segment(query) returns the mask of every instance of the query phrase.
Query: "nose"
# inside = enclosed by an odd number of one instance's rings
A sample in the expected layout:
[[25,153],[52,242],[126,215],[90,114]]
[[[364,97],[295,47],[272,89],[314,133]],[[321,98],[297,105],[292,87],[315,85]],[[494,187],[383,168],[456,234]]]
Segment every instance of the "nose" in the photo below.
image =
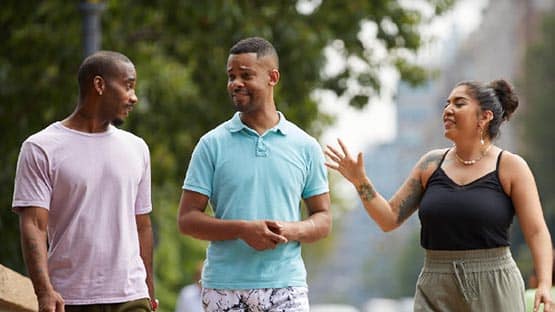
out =
[[453,105],[449,104],[451,103],[446,103],[446,104],[443,110],[445,114],[446,113],[452,113],[453,111]]
[[228,87],[230,90],[234,90],[234,89],[243,87],[244,85],[243,81],[240,79],[233,79],[228,82]]
[[138,102],[138,98],[134,90],[131,90],[130,99],[129,97],[130,102],[134,104]]

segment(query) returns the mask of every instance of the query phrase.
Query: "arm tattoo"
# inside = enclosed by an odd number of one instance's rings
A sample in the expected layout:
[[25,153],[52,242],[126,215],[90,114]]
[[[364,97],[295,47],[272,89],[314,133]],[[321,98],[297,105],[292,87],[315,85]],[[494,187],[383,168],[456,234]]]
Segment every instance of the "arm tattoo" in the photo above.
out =
[[439,164],[443,155],[442,153],[436,153],[428,156],[420,162],[419,167],[420,170],[426,170],[430,165],[434,165],[437,167]]
[[363,201],[370,201],[374,198],[376,197],[376,192],[372,186],[368,183],[361,183],[357,188],[358,193]]
[[397,223],[400,224],[410,216],[417,208],[419,204],[422,197],[423,191],[420,181],[416,179],[412,179],[408,182],[410,191],[406,197],[400,201],[399,208],[399,213]]

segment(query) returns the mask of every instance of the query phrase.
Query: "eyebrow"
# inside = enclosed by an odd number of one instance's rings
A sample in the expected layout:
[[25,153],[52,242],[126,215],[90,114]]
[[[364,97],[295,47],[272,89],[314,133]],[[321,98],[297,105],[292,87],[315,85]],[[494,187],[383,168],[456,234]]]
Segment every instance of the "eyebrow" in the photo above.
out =
[[[243,66],[239,66],[239,70],[246,71],[251,71],[253,70],[252,67],[250,67],[242,65]],[[227,72],[229,72],[233,70],[233,68],[232,67],[228,67],[227,70]]]
[[[468,98],[463,96],[459,96],[455,97],[451,100],[453,101],[462,100],[460,99],[464,100],[468,100]],[[450,102],[450,99],[448,98],[447,97],[446,102]]]

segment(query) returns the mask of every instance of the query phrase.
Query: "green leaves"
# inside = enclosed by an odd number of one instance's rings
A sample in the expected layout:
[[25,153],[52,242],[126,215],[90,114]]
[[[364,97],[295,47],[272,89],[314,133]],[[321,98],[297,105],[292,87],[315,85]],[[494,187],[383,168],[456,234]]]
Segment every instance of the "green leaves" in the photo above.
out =
[[[108,0],[102,15],[102,49],[121,51],[133,60],[137,68],[139,104],[123,127],[143,137],[151,149],[154,204],[153,218],[157,229],[156,275],[163,310],[170,310],[179,288],[190,281],[194,263],[203,257],[205,242],[185,238],[177,232],[176,217],[181,185],[191,153],[200,136],[231,116],[232,108],[226,89],[225,67],[229,48],[239,39],[249,36],[263,36],[274,44],[279,53],[281,78],[276,94],[276,103],[288,118],[316,136],[333,119],[321,113],[311,93],[320,88],[329,89],[341,95],[346,92],[349,81],[356,81],[362,91],[351,95],[351,105],[364,108],[370,97],[380,93],[379,69],[383,66],[393,66],[399,70],[403,78],[415,84],[426,78],[426,71],[397,53],[400,48],[413,53],[422,43],[417,26],[426,22],[419,12],[403,8],[395,1],[381,0],[323,1],[309,14],[297,12],[298,1],[249,1],[243,0],[183,1],[168,0],[152,1]],[[27,136],[68,115],[73,110],[77,97],[76,73],[82,59],[81,16],[77,3],[58,0],[33,2],[9,0],[3,2],[0,12],[0,94],[2,101],[0,108],[1,161],[4,165],[0,173],[0,196],[2,204],[0,228],[5,244],[0,250],[0,261],[20,271],[24,270],[18,247],[17,218],[9,209],[19,146]],[[323,78],[322,70],[327,61],[324,50],[334,42],[341,42],[343,57],[363,64],[364,70],[351,66]],[[442,0],[429,0],[430,5],[438,12],[443,12],[454,1]],[[362,26],[369,22],[377,26],[372,38],[361,37]],[[378,43],[383,55],[380,59],[370,52]]]

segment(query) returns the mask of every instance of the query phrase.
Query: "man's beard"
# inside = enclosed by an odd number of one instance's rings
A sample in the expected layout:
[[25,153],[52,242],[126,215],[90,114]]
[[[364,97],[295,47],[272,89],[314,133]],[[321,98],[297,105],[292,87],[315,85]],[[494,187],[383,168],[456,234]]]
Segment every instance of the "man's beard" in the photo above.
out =
[[117,119],[113,119],[111,123],[113,125],[117,127],[121,126],[124,122],[124,120],[119,118],[115,118]]
[[238,105],[234,103],[233,102],[233,106],[235,110],[235,111],[239,112],[243,112],[245,111],[245,107],[240,105]]
[[249,100],[248,102],[237,102],[232,99],[233,109],[234,107],[235,111],[243,113],[247,113],[255,109],[257,107],[256,106],[253,102]]

